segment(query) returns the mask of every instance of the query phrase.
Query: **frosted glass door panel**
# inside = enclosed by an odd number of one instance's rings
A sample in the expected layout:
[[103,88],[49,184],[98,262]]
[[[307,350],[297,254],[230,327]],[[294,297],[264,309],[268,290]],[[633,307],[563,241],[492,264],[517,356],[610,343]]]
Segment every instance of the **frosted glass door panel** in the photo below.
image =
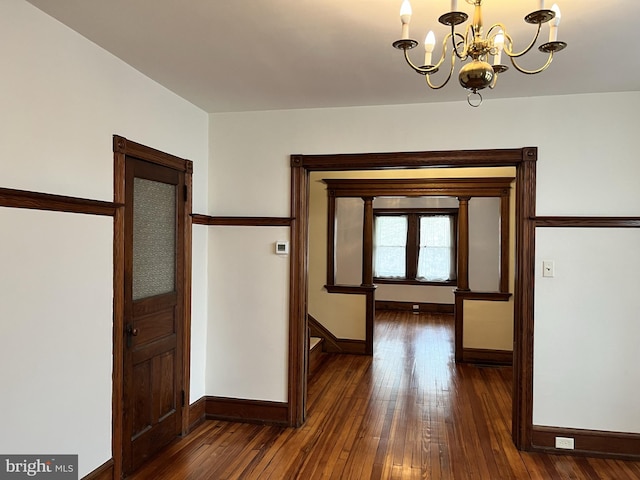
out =
[[133,246],[133,300],[137,300],[175,291],[176,249],[176,185],[139,178],[134,178]]

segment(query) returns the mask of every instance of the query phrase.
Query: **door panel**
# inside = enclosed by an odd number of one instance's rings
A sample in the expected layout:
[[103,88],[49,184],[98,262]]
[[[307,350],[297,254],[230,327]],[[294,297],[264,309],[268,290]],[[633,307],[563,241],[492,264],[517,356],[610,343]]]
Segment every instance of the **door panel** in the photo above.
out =
[[123,469],[125,473],[132,473],[147,459],[168,444],[180,433],[182,424],[182,336],[184,292],[179,279],[184,268],[183,264],[184,199],[183,195],[184,173],[126,156],[126,175],[125,190],[126,202],[125,225],[127,235],[125,241],[125,329],[126,340],[124,360],[124,416]]

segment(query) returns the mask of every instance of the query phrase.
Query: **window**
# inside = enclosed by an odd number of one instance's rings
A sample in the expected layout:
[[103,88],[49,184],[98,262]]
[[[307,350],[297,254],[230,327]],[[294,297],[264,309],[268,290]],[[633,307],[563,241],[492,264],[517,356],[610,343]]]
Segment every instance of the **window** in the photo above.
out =
[[406,278],[406,258],[408,226],[408,216],[377,216],[375,224],[375,260],[374,258],[375,271],[374,276],[385,278]]
[[374,212],[375,218],[374,263],[374,276],[377,283],[444,284],[451,285],[456,283],[456,258],[457,254],[456,243],[457,209],[441,210],[403,210],[379,209]]

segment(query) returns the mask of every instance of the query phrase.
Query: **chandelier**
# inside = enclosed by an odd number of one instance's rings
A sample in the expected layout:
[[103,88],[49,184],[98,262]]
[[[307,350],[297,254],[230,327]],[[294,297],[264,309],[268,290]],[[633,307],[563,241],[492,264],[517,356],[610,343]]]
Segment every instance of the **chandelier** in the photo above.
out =
[[[469,4],[474,5],[475,9],[472,23],[467,26],[464,34],[456,31],[456,26],[465,22],[468,18],[467,14],[457,10],[457,0],[451,0],[451,11],[440,16],[439,23],[451,27],[451,32],[446,35],[442,42],[442,53],[440,59],[434,64],[431,59],[436,43],[435,34],[431,31],[427,34],[424,44],[425,51],[424,64],[420,66],[413,63],[409,57],[408,51],[417,46],[419,42],[409,38],[409,24],[412,12],[409,0],[404,0],[400,12],[402,27],[402,38],[394,42],[393,47],[403,50],[406,61],[413,70],[425,76],[428,86],[433,89],[441,89],[451,80],[457,58],[462,62],[472,59],[460,69],[458,78],[461,86],[469,91],[467,98],[468,104],[477,108],[482,102],[482,96],[479,91],[486,88],[494,89],[499,74],[505,72],[509,67],[501,63],[503,52],[507,55],[515,69],[525,74],[533,75],[546,70],[552,62],[553,54],[564,49],[568,44],[557,40],[558,28],[561,16],[558,6],[554,4],[550,9],[545,9],[543,0],[539,0],[539,9],[530,13],[523,18],[526,23],[537,25],[535,36],[529,45],[523,50],[519,52],[513,50],[513,40],[502,23],[497,23],[491,26],[484,35],[482,15],[482,0],[466,0]],[[546,62],[539,68],[530,71],[522,67],[515,61],[529,52],[536,44],[540,35],[542,24],[550,22],[548,42],[541,44],[537,49],[542,52],[548,54]],[[432,84],[431,75],[439,71],[447,59],[448,46],[451,46],[449,73],[441,84]],[[488,63],[491,55],[493,59],[493,64]]]

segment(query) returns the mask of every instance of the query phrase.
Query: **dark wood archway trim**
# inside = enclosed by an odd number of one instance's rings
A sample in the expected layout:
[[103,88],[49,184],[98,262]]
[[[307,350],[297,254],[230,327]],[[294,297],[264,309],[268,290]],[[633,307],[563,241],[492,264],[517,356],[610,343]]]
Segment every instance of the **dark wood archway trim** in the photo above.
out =
[[289,416],[291,425],[300,425],[305,419],[307,338],[307,278],[309,173],[315,171],[337,171],[445,167],[516,167],[516,263],[514,327],[514,373],[512,434],[515,445],[520,449],[530,449],[532,436],[533,344],[534,257],[535,237],[535,201],[537,147],[528,147],[517,149],[382,153],[322,155],[291,155],[291,213],[292,221],[291,244],[289,356]]

